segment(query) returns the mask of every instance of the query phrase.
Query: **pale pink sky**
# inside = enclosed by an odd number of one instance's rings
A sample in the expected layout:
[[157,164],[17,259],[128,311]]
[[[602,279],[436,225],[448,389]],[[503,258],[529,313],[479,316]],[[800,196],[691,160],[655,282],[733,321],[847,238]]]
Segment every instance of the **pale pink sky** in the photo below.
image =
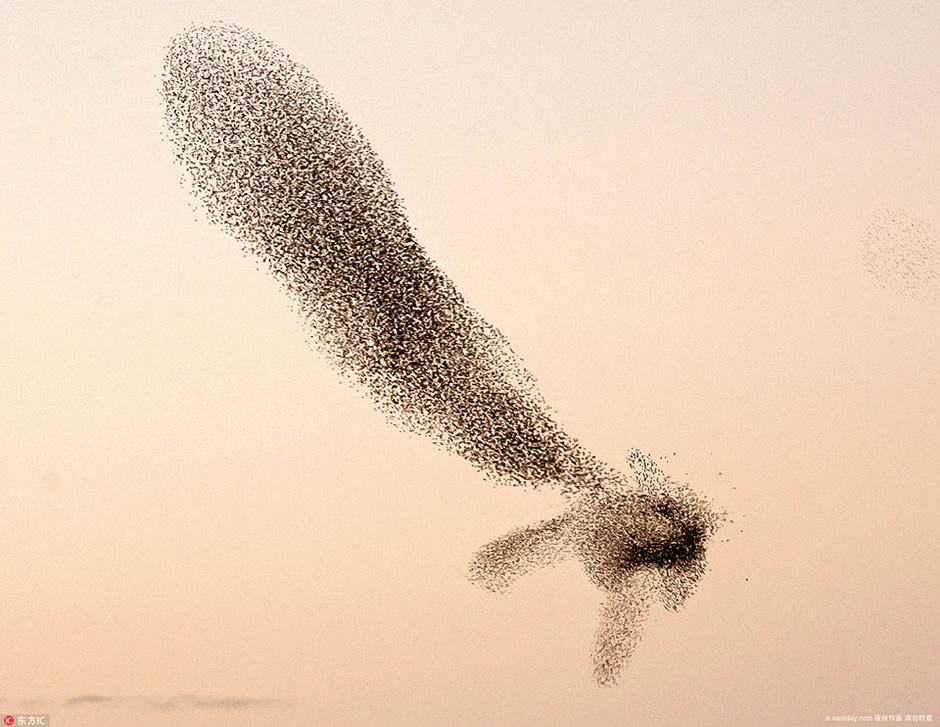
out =
[[[940,3],[918,3],[169,3],[6,3],[0,33],[0,508],[3,536],[0,624],[0,712],[49,712],[55,725],[440,725],[815,725],[828,714],[929,713],[940,721],[937,523],[940,513],[940,303],[878,290],[861,265],[860,239],[870,221],[887,208],[940,224]],[[669,470],[727,508],[735,520],[711,549],[711,570],[683,613],[657,612],[620,686],[602,691],[591,682],[589,652],[600,596],[573,564],[536,574],[505,598],[478,591],[463,578],[472,551],[500,532],[557,512],[558,497],[487,486],[466,463],[391,429],[306,346],[304,331],[273,282],[193,208],[160,130],[159,76],[165,43],[190,22],[235,22],[262,33],[311,69],[369,136],[402,193],[420,240],[473,304],[509,337],[567,429],[609,462],[622,462],[630,446],[670,456]],[[211,699],[278,700],[238,708]]]

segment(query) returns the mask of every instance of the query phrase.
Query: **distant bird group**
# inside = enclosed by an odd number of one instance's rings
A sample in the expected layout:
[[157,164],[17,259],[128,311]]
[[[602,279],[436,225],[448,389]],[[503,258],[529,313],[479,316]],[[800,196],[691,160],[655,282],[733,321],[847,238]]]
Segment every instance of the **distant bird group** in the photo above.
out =
[[865,268],[879,287],[909,297],[927,297],[936,299],[940,293],[940,232],[936,226],[928,221],[916,219],[899,212],[887,211],[871,221],[862,238],[862,261]]

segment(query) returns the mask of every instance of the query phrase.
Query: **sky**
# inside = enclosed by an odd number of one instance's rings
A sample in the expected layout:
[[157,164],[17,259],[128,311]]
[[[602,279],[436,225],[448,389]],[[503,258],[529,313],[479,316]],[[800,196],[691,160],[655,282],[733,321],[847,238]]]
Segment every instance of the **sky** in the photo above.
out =
[[[937,525],[940,514],[940,301],[880,288],[863,265],[863,239],[872,221],[890,210],[940,226],[940,5],[933,3],[463,3],[11,2],[0,25],[0,456],[0,512],[3,518],[0,713],[49,713],[53,725],[330,725],[813,724],[833,715],[940,714]],[[159,79],[165,47],[187,25],[218,20],[244,25],[286,49],[330,90],[385,161],[422,245],[526,362],[563,427],[604,460],[621,466],[633,446],[662,458],[668,471],[727,510],[731,519],[711,548],[709,573],[681,613],[656,611],[620,684],[601,690],[591,682],[590,649],[601,597],[573,562],[532,575],[503,597],[478,590],[464,576],[472,552],[496,535],[560,511],[560,496],[488,485],[466,462],[393,429],[319,358],[276,285],[196,208],[162,133]]]

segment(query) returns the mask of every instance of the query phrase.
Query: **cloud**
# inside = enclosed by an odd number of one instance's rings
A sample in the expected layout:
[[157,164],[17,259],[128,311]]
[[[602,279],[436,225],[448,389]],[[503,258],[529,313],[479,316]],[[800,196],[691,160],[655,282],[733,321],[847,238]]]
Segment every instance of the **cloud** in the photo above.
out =
[[16,699],[0,697],[0,704],[6,704],[15,705],[19,707],[42,707],[51,705],[53,702],[47,699],[35,698],[18,700]]
[[277,699],[267,699],[248,697],[208,697],[196,695],[181,695],[169,700],[148,702],[151,707],[164,710],[186,708],[233,710],[287,706],[287,702]]
[[84,695],[81,695],[67,699],[64,703],[65,706],[71,706],[83,704],[90,704],[110,702],[114,701],[113,697],[91,694]]
[[[76,706],[86,704],[121,703],[137,703],[149,708],[160,710],[192,709],[221,710],[236,710],[290,706],[288,702],[280,699],[247,697],[214,697],[190,694],[184,694],[164,699],[144,696],[108,696],[96,694],[86,694],[69,698],[62,702],[63,706]],[[30,700],[37,703],[45,700]]]

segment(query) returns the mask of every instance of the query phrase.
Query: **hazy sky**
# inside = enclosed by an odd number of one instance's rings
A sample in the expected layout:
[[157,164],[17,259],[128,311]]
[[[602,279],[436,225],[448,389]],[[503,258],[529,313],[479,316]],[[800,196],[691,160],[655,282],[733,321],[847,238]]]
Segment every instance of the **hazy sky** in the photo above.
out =
[[[931,713],[940,721],[937,521],[940,516],[940,302],[879,289],[861,264],[861,238],[872,219],[890,209],[940,225],[940,7],[939,3],[255,3],[12,3],[0,23],[0,503],[3,536],[0,624],[0,712],[46,712],[61,725],[435,725],[816,724],[828,714]],[[464,462],[391,429],[307,347],[304,330],[273,282],[195,210],[162,133],[158,81],[165,44],[188,24],[214,19],[248,26],[285,48],[334,94],[386,162],[424,247],[524,358],[564,426],[601,457],[620,464],[631,446],[669,457],[668,470],[726,508],[734,519],[711,549],[711,571],[681,614],[657,612],[620,686],[602,691],[591,683],[590,646],[601,596],[573,564],[536,574],[503,598],[477,590],[463,578],[472,551],[502,531],[558,512],[558,496],[490,487]]]

